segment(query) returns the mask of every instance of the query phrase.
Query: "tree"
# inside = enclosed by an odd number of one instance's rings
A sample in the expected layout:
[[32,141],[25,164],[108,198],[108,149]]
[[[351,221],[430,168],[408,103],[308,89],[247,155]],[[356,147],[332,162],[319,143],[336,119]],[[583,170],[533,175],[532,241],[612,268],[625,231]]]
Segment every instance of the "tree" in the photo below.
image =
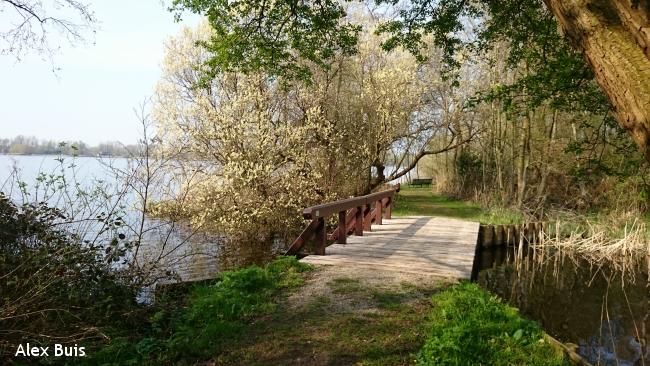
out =
[[[527,60],[530,70],[538,69],[519,83],[519,87],[537,88],[540,93],[532,101],[540,104],[546,99],[579,101],[583,97],[573,95],[594,76],[610,101],[618,123],[628,131],[650,161],[650,71],[648,17],[648,5],[644,2],[629,0],[568,1],[546,0],[469,1],[463,0],[419,0],[404,2],[397,0],[376,0],[382,6],[397,5],[398,12],[393,21],[386,22],[381,30],[393,36],[384,43],[387,50],[401,46],[411,51],[423,60],[421,52],[427,35],[432,35],[435,45],[443,49],[443,58],[452,70],[460,65],[457,54],[465,49],[484,52],[503,40],[510,46],[508,60],[512,66]],[[235,1],[238,7],[219,8],[223,2],[211,0],[179,1],[176,9],[185,8],[208,14],[215,29],[227,30],[230,41],[251,39],[244,52],[225,54],[225,38],[209,47],[214,53],[211,67],[228,60],[228,65],[236,66],[238,60],[244,66],[269,67],[248,56],[260,53],[273,55],[269,60],[298,64],[296,57],[302,54],[290,48],[291,42],[282,43],[283,52],[265,53],[266,48],[255,35],[271,30],[266,34],[286,40],[299,36],[307,29],[284,26],[285,22],[277,19],[303,19],[293,10],[299,3],[304,14],[311,14],[324,6],[323,1],[303,2],[287,0],[266,3],[250,0]],[[349,44],[353,39],[344,30],[354,29],[341,12],[335,17],[329,17],[327,22],[315,22],[315,17],[305,17],[304,22],[317,26],[311,30],[327,37],[329,44]],[[555,16],[571,43],[584,54],[587,63],[580,61],[580,54],[571,52],[557,31]],[[268,19],[277,27],[265,28],[254,24],[264,24],[267,14],[274,14]],[[265,4],[272,8],[272,12],[266,11]]]
[[194,226],[224,234],[234,241],[268,244],[275,233],[283,233],[302,221],[298,215],[301,209],[326,194],[322,188],[321,169],[323,144],[333,132],[315,105],[297,106],[290,102],[302,92],[288,93],[263,74],[226,73],[208,82],[200,83],[202,76],[199,68],[209,55],[195,42],[208,39],[212,32],[206,23],[195,30],[185,29],[179,37],[169,41],[163,69],[164,76],[158,86],[154,110],[159,136],[166,151],[183,158],[182,169],[195,178],[184,180],[182,187],[189,201],[179,208],[168,202],[157,205],[152,213],[162,216],[182,216],[188,218]]
[[[442,81],[437,61],[421,66],[409,52],[386,53],[380,49],[381,38],[369,30],[359,35],[358,53],[350,55],[340,52],[334,55],[329,68],[308,63],[311,83],[283,83],[285,79],[262,72],[223,72],[208,80],[204,78],[205,61],[212,57],[209,51],[196,45],[211,37],[212,31],[207,23],[194,30],[187,29],[168,43],[162,79],[157,88],[154,117],[162,144],[168,153],[179,157],[178,172],[185,171],[188,177],[182,184],[187,201],[181,208],[170,201],[161,203],[154,211],[159,216],[181,216],[189,219],[195,226],[225,234],[232,239],[242,239],[247,243],[268,243],[273,235],[282,234],[290,237],[303,222],[300,212],[304,207],[330,200],[362,194],[408,172],[424,156],[452,148],[464,139],[471,138],[462,120],[461,101],[454,99],[448,84]],[[450,130],[460,135],[442,144],[440,137],[450,135]],[[359,16],[358,22],[368,22],[370,30],[372,23],[368,17]]]
[[20,60],[24,56],[32,52],[50,59],[56,53],[60,46],[51,42],[50,38],[53,32],[72,44],[83,42],[87,39],[87,32],[93,32],[97,20],[89,5],[85,2],[76,0],[51,0],[47,1],[35,0],[0,0],[0,13],[4,13],[8,19],[0,27],[0,54],[13,56]]
[[346,12],[338,0],[315,0],[305,1],[293,0],[273,1],[241,0],[231,1],[193,0],[174,0],[171,10],[179,17],[184,9],[206,15],[214,31],[210,38],[200,42],[213,54],[206,62],[209,67],[209,77],[215,77],[218,73],[234,71],[251,72],[262,70],[271,75],[292,79],[309,80],[311,74],[305,60],[325,67],[338,52],[349,54],[353,53],[357,40],[358,27],[344,22]]
[[619,124],[627,130],[646,156],[646,160],[650,160],[650,5],[647,1],[629,0],[602,0],[591,2],[580,0],[559,1],[555,0],[544,0],[548,7],[554,14],[571,43],[584,54],[585,59],[593,71],[599,84],[609,98],[615,109],[615,115]]

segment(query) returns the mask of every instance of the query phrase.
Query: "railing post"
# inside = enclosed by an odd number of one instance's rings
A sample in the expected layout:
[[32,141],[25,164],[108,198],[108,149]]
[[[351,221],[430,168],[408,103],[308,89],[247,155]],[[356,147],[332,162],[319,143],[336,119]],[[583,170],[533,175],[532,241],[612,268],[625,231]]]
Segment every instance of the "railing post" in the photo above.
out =
[[386,219],[391,219],[392,197],[389,197],[388,196],[386,206],[385,204],[384,217]]
[[376,222],[378,225],[382,225],[382,214],[383,216],[382,208],[383,204],[382,200],[378,200],[375,205],[375,216]]
[[[303,212],[303,218],[312,220],[285,252],[289,255],[296,254],[314,237],[315,246],[314,250],[316,254],[325,255],[327,240],[335,240],[340,243],[347,243],[347,233],[353,229],[354,235],[363,236],[363,231],[370,231],[373,221],[379,224],[383,224],[382,219],[391,217],[393,199],[395,192],[399,191],[399,183],[397,188],[358,197],[349,198],[305,208]],[[338,213],[338,229],[329,236],[326,231],[326,218]]]
[[355,215],[355,230],[354,234],[357,236],[363,236],[363,222],[364,214],[363,216],[364,207],[362,206],[358,206]]
[[318,217],[318,226],[315,232],[315,255],[325,255],[326,242],[327,238],[325,219],[322,217]]
[[346,211],[339,211],[338,216],[338,235],[337,242],[340,244],[346,244],[347,233],[346,216]]
[[366,231],[371,231],[372,217],[373,212],[372,212],[370,203],[366,204],[364,209],[363,230]]

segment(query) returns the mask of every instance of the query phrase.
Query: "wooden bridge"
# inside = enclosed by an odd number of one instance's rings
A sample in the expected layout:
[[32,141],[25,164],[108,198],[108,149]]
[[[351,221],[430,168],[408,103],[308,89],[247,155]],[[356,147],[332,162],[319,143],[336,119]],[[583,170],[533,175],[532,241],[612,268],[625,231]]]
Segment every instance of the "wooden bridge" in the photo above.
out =
[[[302,262],[317,264],[388,270],[463,279],[471,279],[479,230],[479,223],[439,217],[416,216],[391,218],[391,209],[400,186],[396,188],[364,196],[347,199],[306,208],[303,213],[304,218],[312,220],[307,227],[287,251],[288,256],[298,254],[312,238],[314,254],[303,257]],[[337,214],[338,222],[332,233],[327,234],[327,220]]]

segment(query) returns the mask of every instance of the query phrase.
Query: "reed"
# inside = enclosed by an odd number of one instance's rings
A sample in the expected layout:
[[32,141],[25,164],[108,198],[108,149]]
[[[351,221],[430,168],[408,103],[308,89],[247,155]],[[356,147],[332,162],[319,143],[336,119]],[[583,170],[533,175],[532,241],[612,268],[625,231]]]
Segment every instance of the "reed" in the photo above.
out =
[[[650,264],[650,233],[645,223],[637,219],[633,219],[618,227],[613,227],[605,222],[593,222],[587,221],[582,225],[566,224],[562,222],[556,222],[548,231],[539,233],[539,242],[531,246],[540,254],[539,250],[543,251],[544,255],[535,255],[540,260],[548,255],[572,259],[582,258],[588,260],[591,265],[598,267],[609,266],[624,274],[634,273],[637,266]],[[570,226],[572,230],[566,230],[566,226]]]

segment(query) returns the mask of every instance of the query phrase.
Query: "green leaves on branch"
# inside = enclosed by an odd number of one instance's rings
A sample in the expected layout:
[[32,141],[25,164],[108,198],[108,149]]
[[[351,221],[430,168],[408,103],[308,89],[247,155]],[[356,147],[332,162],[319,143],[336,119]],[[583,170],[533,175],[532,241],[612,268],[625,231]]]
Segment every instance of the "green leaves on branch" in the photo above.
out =
[[[468,61],[468,56],[474,54],[476,62],[486,62],[493,66],[498,63],[520,74],[515,80],[504,87],[484,93],[478,100],[500,99],[506,108],[535,108],[547,102],[552,103],[554,108],[570,110],[581,109],[590,111],[610,108],[593,81],[593,75],[580,55],[573,51],[558,31],[556,20],[540,0],[473,1],[457,0],[414,0],[405,5],[396,0],[376,0],[377,5],[388,13],[396,11],[396,16],[381,24],[377,31],[390,36],[383,42],[383,48],[388,51],[401,47],[407,49],[421,61],[426,60],[425,48],[433,46],[439,48],[449,77]],[[302,1],[294,0],[174,0],[171,9],[178,17],[186,10],[206,16],[213,31],[209,40],[199,42],[210,52],[204,66],[205,80],[210,80],[225,72],[236,71],[245,73],[262,72],[271,77],[310,82],[314,65],[327,69],[336,54],[349,55],[355,53],[361,25],[348,20],[343,3],[361,3],[357,1],[317,0]]]
[[311,81],[310,63],[326,68],[335,54],[340,53],[349,55],[355,52],[359,27],[348,23],[344,19],[346,14],[340,2],[336,0],[315,0],[309,1],[287,0],[274,1],[268,0],[239,0],[235,1],[219,0],[174,0],[171,9],[179,18],[183,9],[205,15],[214,31],[210,40],[200,43],[212,53],[207,63],[208,69],[208,77],[213,77],[220,73],[232,71],[248,72],[263,71],[272,76],[307,81]]
[[[554,109],[583,110],[598,113],[608,110],[609,104],[593,80],[593,74],[580,55],[570,47],[558,29],[556,20],[541,0],[517,0],[472,2],[463,0],[413,0],[411,5],[400,11],[397,19],[383,24],[379,31],[391,36],[384,44],[386,51],[402,46],[422,59],[421,51],[430,41],[442,51],[442,57],[447,67],[447,73],[451,75],[462,66],[469,54],[474,54],[476,62],[486,62],[493,67],[503,67],[515,71],[518,75],[512,82],[498,85],[478,96],[474,102],[501,100],[506,111],[513,112],[517,109],[534,109],[549,101]],[[379,0],[379,2],[394,4],[394,0]]]

